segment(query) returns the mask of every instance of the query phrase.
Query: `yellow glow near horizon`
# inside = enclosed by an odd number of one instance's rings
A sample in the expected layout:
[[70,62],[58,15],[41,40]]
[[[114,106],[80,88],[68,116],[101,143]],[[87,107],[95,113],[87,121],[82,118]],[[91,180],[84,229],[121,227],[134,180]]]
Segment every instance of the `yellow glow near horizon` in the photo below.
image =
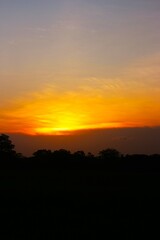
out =
[[158,96],[151,99],[141,93],[133,94],[129,93],[125,94],[123,91],[116,96],[112,94],[105,96],[105,94],[100,93],[95,90],[91,91],[67,92],[59,95],[57,92],[46,90],[20,100],[15,102],[12,107],[10,106],[5,108],[1,111],[0,130],[3,132],[18,132],[35,135],[63,135],[76,134],[77,131],[93,129],[128,127],[134,127],[155,126],[159,125],[160,119],[160,112],[156,109],[160,109],[160,105],[157,101]]
[[[69,128],[69,126],[65,128],[54,128],[50,127],[46,128],[48,127],[39,128],[35,129],[35,134],[46,135],[71,135],[77,133],[77,131],[84,130],[90,130],[97,129],[110,128],[121,127],[121,125],[117,123],[118,124],[111,123],[107,123],[99,125],[100,124],[91,125],[73,126],[70,122],[71,126]],[[64,124],[65,126],[65,123]]]

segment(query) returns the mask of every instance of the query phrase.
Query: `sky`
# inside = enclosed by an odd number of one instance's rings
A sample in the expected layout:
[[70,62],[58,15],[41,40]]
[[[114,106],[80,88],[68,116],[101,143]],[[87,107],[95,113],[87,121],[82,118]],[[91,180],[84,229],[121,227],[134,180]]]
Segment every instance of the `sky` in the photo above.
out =
[[67,135],[76,134],[75,130],[123,128],[152,128],[160,126],[160,103],[159,99],[160,91],[160,5],[160,0],[98,0],[0,0],[0,132],[30,135]]
[[83,151],[87,154],[89,152],[97,156],[101,150],[109,148],[118,150],[121,154],[146,154],[151,155],[160,153],[160,145],[159,141],[160,135],[160,127],[155,127],[153,128],[114,128],[104,129],[88,130],[80,131],[75,134],[69,135],[35,135],[13,134],[9,134],[10,138],[15,145],[15,150],[19,153],[23,153],[24,156],[30,156],[39,149],[48,149],[52,151],[63,149],[69,150],[73,153],[77,151]]

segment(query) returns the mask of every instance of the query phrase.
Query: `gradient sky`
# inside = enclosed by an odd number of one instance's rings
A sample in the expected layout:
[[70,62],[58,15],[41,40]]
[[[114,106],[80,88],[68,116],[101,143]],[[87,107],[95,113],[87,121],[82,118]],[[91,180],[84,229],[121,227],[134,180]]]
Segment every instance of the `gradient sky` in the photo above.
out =
[[72,130],[123,127],[153,127],[160,126],[160,30],[160,0],[154,0],[62,0],[0,0],[0,7],[0,132],[33,134],[69,134]]

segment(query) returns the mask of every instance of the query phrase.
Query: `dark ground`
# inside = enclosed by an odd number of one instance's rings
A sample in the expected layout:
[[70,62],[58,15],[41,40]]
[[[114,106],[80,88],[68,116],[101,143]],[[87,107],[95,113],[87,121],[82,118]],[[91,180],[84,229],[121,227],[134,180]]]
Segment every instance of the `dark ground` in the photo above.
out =
[[9,160],[1,161],[0,166],[0,198],[1,202],[0,209],[1,222],[0,229],[0,239],[4,240],[7,239],[13,240],[22,239],[85,239],[83,238],[92,239],[144,239],[147,237],[151,239],[160,239],[159,231],[160,227],[159,215],[160,211],[160,157],[154,156],[144,160],[142,156],[130,157],[132,156],[121,159],[107,161],[94,159],[73,160],[63,158],[54,160],[48,159],[31,159]]

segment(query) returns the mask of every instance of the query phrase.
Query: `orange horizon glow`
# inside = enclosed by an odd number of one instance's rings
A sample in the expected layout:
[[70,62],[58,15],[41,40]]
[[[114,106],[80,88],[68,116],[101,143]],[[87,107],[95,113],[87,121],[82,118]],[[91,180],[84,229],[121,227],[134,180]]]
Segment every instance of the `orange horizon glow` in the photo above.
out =
[[97,126],[91,127],[86,128],[84,127],[73,129],[36,129],[32,131],[11,131],[6,131],[4,128],[4,132],[2,129],[1,133],[8,134],[22,134],[30,136],[67,136],[83,134],[84,133],[90,131],[104,130],[111,129],[123,129],[128,128],[126,129],[139,128],[153,128],[160,127],[160,125],[135,125],[131,123],[129,123],[125,125],[119,124],[110,124],[110,126],[102,127]]
[[59,94],[55,91],[43,90],[44,91],[28,96],[26,96],[22,99],[17,100],[9,106],[4,107],[1,112],[0,127],[0,132],[21,133],[32,135],[72,135],[85,130],[134,127],[154,127],[160,125],[160,112],[156,109],[160,109],[160,105],[157,101],[158,96],[151,100],[147,95],[139,94],[139,93],[132,95],[123,91],[116,96],[112,94],[106,96],[102,93],[95,91],[84,91],[70,92]]

